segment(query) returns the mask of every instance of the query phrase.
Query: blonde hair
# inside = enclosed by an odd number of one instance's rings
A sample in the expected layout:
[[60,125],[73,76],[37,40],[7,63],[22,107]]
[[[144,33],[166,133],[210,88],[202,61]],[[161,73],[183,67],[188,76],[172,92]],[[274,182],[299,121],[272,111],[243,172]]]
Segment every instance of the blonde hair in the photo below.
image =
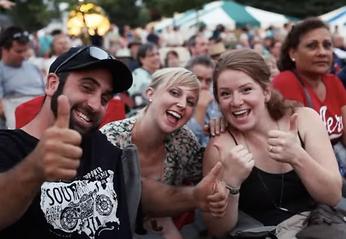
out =
[[191,88],[192,90],[196,90],[199,91],[200,89],[200,83],[198,79],[195,74],[188,70],[182,67],[168,67],[170,68],[165,68],[157,70],[152,76],[153,76],[152,82],[147,86],[156,89],[162,85],[167,88],[171,87],[172,86],[183,86]]

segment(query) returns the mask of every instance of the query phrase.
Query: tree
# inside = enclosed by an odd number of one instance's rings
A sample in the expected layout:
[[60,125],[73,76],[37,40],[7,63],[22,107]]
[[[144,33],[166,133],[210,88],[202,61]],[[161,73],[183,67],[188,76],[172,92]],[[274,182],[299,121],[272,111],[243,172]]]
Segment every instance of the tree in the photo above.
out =
[[151,20],[156,20],[157,16],[158,15],[162,17],[163,16],[167,16],[167,17],[171,16],[176,12],[181,12],[185,11],[189,9],[198,9],[202,7],[205,3],[212,2],[209,0],[187,0],[189,1],[183,0],[174,0],[176,1],[168,0],[145,0],[145,6],[152,12],[154,12],[158,13],[156,16],[154,15]]
[[146,17],[142,15],[140,15],[140,10],[138,6],[136,6],[136,0],[99,0],[98,3],[107,13],[111,21],[120,26],[125,24],[135,26],[142,25],[149,19],[142,19]]
[[11,18],[14,24],[20,26],[29,31],[35,31],[42,28],[48,24],[53,18],[57,18],[59,16],[59,12],[56,3],[60,1],[50,1],[51,3],[47,6],[46,1],[42,0],[17,0],[15,6],[10,10],[6,12]]

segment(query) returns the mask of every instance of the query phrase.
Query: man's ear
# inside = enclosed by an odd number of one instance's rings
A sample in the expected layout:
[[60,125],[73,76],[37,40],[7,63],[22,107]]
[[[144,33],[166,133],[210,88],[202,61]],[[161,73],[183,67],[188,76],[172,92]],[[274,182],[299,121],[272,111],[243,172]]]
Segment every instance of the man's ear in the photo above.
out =
[[46,95],[50,96],[54,96],[53,95],[57,89],[59,85],[59,78],[56,74],[52,73],[50,73],[47,77],[46,87],[45,92],[46,90]]

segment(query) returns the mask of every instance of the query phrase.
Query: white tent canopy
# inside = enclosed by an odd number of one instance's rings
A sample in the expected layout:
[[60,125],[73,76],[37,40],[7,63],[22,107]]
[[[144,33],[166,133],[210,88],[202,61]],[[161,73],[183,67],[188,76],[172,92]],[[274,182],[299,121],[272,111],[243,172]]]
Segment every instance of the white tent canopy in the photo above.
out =
[[337,26],[339,33],[346,37],[346,6],[342,7],[327,13],[320,16],[321,19],[325,22],[330,25],[332,33],[334,30]]
[[162,30],[166,27],[176,25],[182,28],[189,28],[196,25],[199,22],[203,22],[210,28],[214,28],[218,24],[222,24],[233,30],[236,26],[242,26],[246,25],[253,26],[259,26],[265,28],[269,27],[270,25],[277,26],[281,26],[285,23],[290,21],[290,19],[284,15],[263,10],[239,4],[233,1],[215,1],[204,5],[200,10],[192,9],[180,14],[176,14],[173,18],[164,19],[154,27],[158,30]]
[[267,11],[255,8],[248,6],[246,6],[245,9],[252,15],[261,23],[261,27],[266,28],[272,25],[272,26],[276,26],[280,27],[284,25],[283,24],[288,22],[289,21],[287,17],[284,15]]

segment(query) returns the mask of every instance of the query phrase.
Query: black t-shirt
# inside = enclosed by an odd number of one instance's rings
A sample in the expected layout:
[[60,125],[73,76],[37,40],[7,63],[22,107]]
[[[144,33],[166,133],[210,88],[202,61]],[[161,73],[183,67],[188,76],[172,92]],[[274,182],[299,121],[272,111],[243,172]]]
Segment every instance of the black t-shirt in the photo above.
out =
[[[83,138],[82,144],[83,154],[77,176],[72,182],[46,182],[41,185],[41,190],[23,216],[15,223],[0,232],[0,239],[11,238],[63,238],[118,239],[132,238],[129,222],[125,191],[124,186],[121,159],[122,150],[112,145],[98,130]],[[37,145],[38,140],[21,130],[0,130],[0,172],[7,171],[27,156]]]

